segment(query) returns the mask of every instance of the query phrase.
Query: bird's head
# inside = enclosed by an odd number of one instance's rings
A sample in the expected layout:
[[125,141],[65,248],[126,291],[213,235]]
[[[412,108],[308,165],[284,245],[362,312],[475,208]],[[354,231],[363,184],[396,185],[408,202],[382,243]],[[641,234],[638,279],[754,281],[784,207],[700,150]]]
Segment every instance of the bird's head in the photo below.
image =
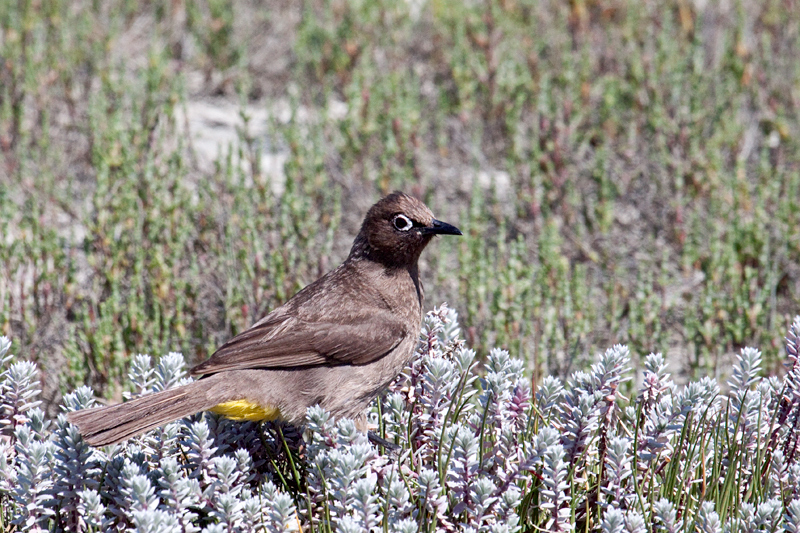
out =
[[456,227],[436,219],[431,211],[422,201],[401,192],[394,192],[379,201],[371,207],[367,214],[349,256],[364,256],[388,266],[407,267],[416,263],[422,251],[436,234],[462,235],[461,231]]

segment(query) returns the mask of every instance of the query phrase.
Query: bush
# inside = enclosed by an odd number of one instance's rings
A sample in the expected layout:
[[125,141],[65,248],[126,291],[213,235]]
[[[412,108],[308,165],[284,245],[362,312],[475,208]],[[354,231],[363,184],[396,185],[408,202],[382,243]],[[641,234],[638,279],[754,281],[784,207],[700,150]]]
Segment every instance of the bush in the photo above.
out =
[[0,1],[0,234],[0,333],[14,339],[16,355],[40,364],[43,408],[52,417],[64,392],[88,383],[99,397],[118,401],[134,354],[178,351],[194,363],[344,259],[366,208],[393,188],[418,195],[442,219],[458,224],[466,238],[438,244],[419,264],[431,302],[450,301],[459,310],[468,344],[481,355],[500,345],[542,377],[589,366],[585,357],[622,342],[636,355],[668,353],[673,369],[694,379],[733,366],[732,354],[749,345],[761,348],[765,372],[779,371],[784,326],[800,307],[800,177],[799,20],[796,3],[780,0],[745,2],[606,0],[369,1],[317,0],[291,1]]
[[[465,348],[454,311],[444,306],[427,314],[417,356],[372,408],[369,416],[378,434],[399,447],[396,451],[377,447],[348,420],[334,420],[320,408],[309,408],[305,437],[289,426],[233,422],[205,412],[165,426],[121,445],[97,449],[89,447],[62,413],[53,421],[46,419],[37,402],[36,366],[28,362],[11,362],[8,338],[1,338],[3,440],[0,449],[0,506],[4,527],[27,531],[102,531],[249,532],[297,530],[324,531],[514,531],[540,529],[551,531],[756,531],[800,531],[800,316],[795,319],[787,337],[788,371],[783,379],[759,377],[761,353],[749,347],[741,351],[725,394],[710,377],[679,387],[671,380],[661,354],[648,355],[640,385],[633,385],[628,348],[618,345],[606,350],[588,372],[575,371],[566,382],[548,376],[534,394],[521,362],[499,349],[492,350],[482,371],[477,371],[474,351]],[[183,382],[183,358],[171,353],[152,366],[149,356],[137,356],[130,375],[135,390],[143,394]],[[63,412],[92,406],[95,399],[87,386],[64,397]]]

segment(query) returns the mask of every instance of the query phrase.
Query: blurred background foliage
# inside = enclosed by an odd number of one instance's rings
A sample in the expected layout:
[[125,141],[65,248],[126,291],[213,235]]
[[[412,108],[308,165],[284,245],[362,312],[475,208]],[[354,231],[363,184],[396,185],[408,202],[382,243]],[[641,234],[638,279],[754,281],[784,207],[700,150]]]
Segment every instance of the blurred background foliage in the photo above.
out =
[[[661,351],[680,375],[727,374],[734,351],[746,345],[763,348],[767,372],[780,369],[783,334],[800,307],[800,129],[800,6],[796,0],[735,1],[563,0],[252,1],[231,3],[218,0],[22,0],[0,3],[0,332],[16,340],[15,354],[38,361],[49,400],[84,381],[109,398],[118,399],[132,354],[182,351],[194,363],[345,258],[365,210],[382,194],[399,188],[425,199],[440,218],[462,227],[464,239],[435,242],[423,258],[428,308],[445,300],[458,310],[470,344],[481,352],[495,345],[525,359],[534,377],[573,370],[613,343],[627,343],[636,358]],[[234,137],[211,150],[193,137],[197,107],[216,109],[236,122]]]

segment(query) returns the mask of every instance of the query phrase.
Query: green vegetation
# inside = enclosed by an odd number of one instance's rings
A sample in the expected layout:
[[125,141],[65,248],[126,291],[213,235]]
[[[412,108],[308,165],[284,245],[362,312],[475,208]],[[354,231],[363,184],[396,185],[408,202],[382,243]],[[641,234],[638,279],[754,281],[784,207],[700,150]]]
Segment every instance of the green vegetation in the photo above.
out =
[[[566,381],[547,375],[534,394],[523,361],[498,348],[485,355],[483,378],[478,377],[476,353],[464,346],[455,311],[444,306],[427,313],[416,357],[367,411],[371,425],[396,449],[373,445],[350,419],[335,420],[318,405],[307,409],[305,431],[273,423],[237,422],[206,412],[172,422],[122,444],[92,449],[63,413],[95,405],[94,392],[86,385],[65,396],[61,414],[53,421],[40,409],[36,365],[28,361],[11,362],[10,340],[0,336],[0,531],[183,533],[273,533],[289,531],[352,533],[486,532],[707,533],[800,532],[800,315],[786,333],[787,372],[783,379],[760,377],[762,354],[752,347],[740,350],[723,394],[719,383],[708,376],[679,387],[670,376],[661,353],[645,357],[642,384],[626,396],[623,385],[633,377],[629,348],[617,344],[599,355],[588,371],[574,371]],[[185,364],[181,354],[171,353],[154,362],[149,355],[135,355],[128,381],[135,394],[165,389],[184,380]]]
[[[205,1],[167,2],[22,0],[0,4],[0,331],[18,343],[12,352],[39,363],[46,401],[84,382],[105,396],[118,397],[133,354],[180,351],[193,363],[344,258],[365,208],[381,194],[399,188],[424,198],[439,216],[467,230],[458,243],[436,242],[424,268],[429,306],[446,301],[459,310],[468,343],[481,354],[496,345],[525,360],[536,377],[583,367],[592,355],[617,342],[629,345],[637,368],[649,352],[663,352],[674,369],[696,376],[715,371],[727,376],[734,353],[746,345],[761,347],[767,374],[779,369],[783,335],[800,306],[800,132],[797,127],[800,102],[800,20],[792,4],[773,0],[732,4],[611,0],[561,2],[433,0],[427,3],[393,1],[274,3]],[[239,106],[238,140],[218,155],[203,153],[186,132],[194,102]],[[285,157],[281,178],[262,166],[268,155]],[[254,117],[254,110],[268,110],[263,132]]]

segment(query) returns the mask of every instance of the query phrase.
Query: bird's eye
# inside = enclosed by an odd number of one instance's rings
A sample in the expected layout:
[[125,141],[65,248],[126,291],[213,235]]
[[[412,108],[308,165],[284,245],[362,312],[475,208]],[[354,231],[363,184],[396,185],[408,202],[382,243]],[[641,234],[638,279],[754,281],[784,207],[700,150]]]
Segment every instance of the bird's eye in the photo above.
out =
[[394,227],[398,230],[403,231],[408,231],[413,225],[412,221],[404,215],[400,214],[394,217],[393,222]]

